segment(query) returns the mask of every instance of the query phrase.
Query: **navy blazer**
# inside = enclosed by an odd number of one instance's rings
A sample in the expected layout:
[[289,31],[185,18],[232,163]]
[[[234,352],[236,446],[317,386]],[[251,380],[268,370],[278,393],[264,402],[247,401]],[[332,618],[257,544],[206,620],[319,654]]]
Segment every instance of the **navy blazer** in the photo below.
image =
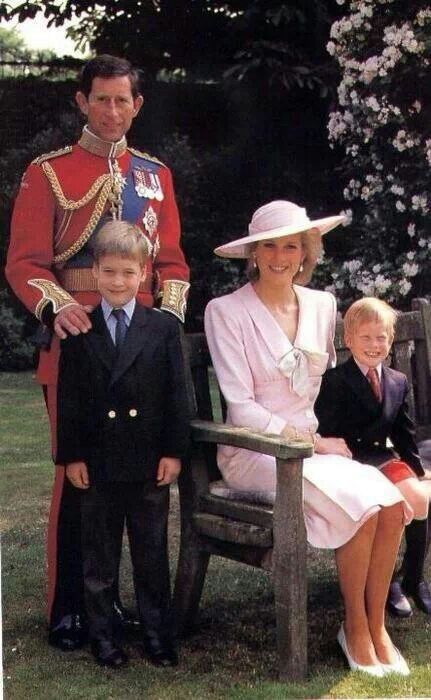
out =
[[[344,438],[356,460],[377,466],[394,457],[398,457],[407,463],[421,477],[424,471],[418,452],[415,436],[414,426],[409,416],[407,403],[408,383],[405,374],[382,365],[381,385],[383,397],[382,403],[378,402],[367,379],[363,374],[352,357],[344,363],[325,373],[315,408],[316,415],[319,421],[318,432],[323,436]],[[388,437],[394,448],[386,446]]]
[[86,334],[68,337],[62,342],[59,369],[58,396],[57,464],[66,464],[77,461],[86,461],[90,478],[99,481],[142,481],[155,479],[159,461],[162,456],[184,458],[188,447],[189,421],[178,322],[168,314],[137,304],[118,358],[100,304],[91,314],[92,329]]

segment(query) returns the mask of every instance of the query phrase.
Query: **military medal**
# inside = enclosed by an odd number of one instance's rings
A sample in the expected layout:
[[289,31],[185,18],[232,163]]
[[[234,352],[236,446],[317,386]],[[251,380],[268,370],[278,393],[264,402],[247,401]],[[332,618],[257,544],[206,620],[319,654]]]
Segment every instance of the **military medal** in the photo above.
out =
[[109,162],[111,173],[111,190],[108,196],[108,198],[111,203],[111,208],[113,219],[121,219],[122,213],[122,191],[126,183],[126,179],[122,175],[120,168],[116,160],[110,161]]
[[150,204],[143,217],[142,221],[144,226],[150,237],[152,246],[152,253],[153,261],[157,255],[160,248],[160,244],[158,235],[155,235],[157,230],[158,222],[158,218],[156,213]]
[[133,169],[133,174],[135,186],[135,189],[139,197],[145,197],[149,199],[155,199],[159,201],[162,201],[164,197],[159,178],[157,174],[141,169]]
[[152,239],[157,229],[158,224],[158,220],[157,215],[151,205],[150,205],[146,211],[142,220],[143,224],[151,239]]

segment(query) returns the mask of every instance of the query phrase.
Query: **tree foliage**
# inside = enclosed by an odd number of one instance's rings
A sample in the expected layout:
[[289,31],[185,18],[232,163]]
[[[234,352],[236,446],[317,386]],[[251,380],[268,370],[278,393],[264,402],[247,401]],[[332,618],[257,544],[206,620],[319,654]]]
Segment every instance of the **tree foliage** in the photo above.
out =
[[42,12],[52,25],[60,25],[67,20],[75,20],[75,25],[67,31],[81,48],[88,42],[93,50],[127,56],[136,65],[144,66],[148,77],[162,76],[167,79],[218,80],[223,76],[240,80],[250,77],[259,84],[282,86],[288,90],[294,87],[317,88],[325,95],[330,80],[332,63],[324,50],[325,38],[338,11],[335,0],[284,1],[278,0],[143,0],[132,4],[126,0],[105,0],[95,3],[85,0],[66,0],[60,4],[41,0],[24,0],[14,8],[0,7],[0,17],[17,18],[21,21]]
[[431,292],[431,259],[430,213],[431,209],[431,93],[430,80],[431,42],[431,4],[422,0],[348,0],[338,0],[344,7],[346,15],[333,25],[328,49],[339,63],[342,78],[338,88],[338,108],[330,115],[329,134],[333,144],[343,147],[345,156],[342,171],[344,193],[349,215],[354,217],[349,235],[352,245],[352,259],[344,263],[341,270],[333,273],[333,287],[338,295],[374,294],[403,305],[411,297]]

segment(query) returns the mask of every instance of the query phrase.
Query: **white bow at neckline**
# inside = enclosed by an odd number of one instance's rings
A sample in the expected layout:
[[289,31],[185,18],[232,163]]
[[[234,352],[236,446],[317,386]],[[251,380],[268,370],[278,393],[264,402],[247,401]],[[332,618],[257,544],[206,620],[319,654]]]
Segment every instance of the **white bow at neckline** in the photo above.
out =
[[329,356],[328,352],[322,353],[308,350],[296,347],[292,347],[289,351],[284,354],[278,362],[277,367],[286,377],[290,379],[291,389],[298,395],[302,397],[308,395],[309,385],[309,378],[322,375],[327,367]]

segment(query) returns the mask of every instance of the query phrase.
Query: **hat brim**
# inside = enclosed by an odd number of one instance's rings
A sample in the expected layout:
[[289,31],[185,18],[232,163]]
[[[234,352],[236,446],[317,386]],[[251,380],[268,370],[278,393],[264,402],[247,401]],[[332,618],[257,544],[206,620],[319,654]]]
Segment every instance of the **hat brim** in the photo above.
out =
[[345,221],[346,217],[338,215],[307,222],[302,225],[294,225],[278,228],[249,235],[217,247],[214,252],[217,256],[227,258],[248,258],[250,254],[250,248],[251,244],[264,240],[274,239],[307,231],[317,229],[320,235],[324,235]]

